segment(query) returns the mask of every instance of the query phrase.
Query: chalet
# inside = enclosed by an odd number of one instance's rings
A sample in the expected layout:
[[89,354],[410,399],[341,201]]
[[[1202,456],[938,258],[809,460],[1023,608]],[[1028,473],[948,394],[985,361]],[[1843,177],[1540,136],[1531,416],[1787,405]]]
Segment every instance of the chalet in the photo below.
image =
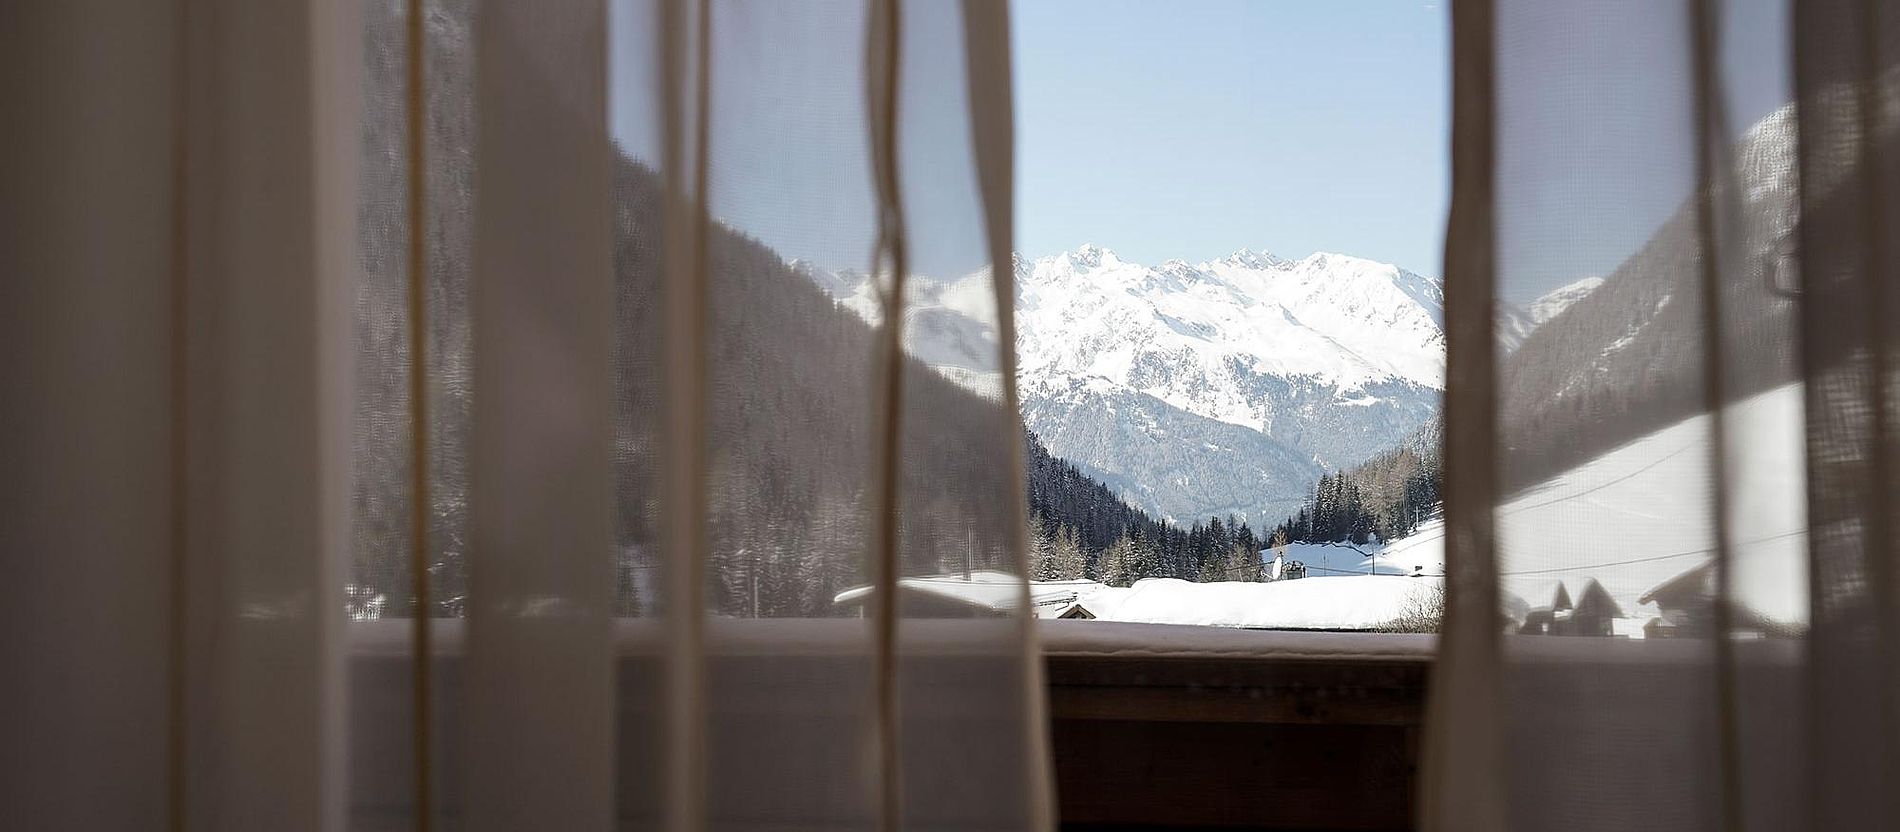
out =
[[1656,603],[1660,615],[1646,626],[1644,634],[1648,637],[1707,636],[1713,629],[1712,602],[1714,595],[1714,577],[1713,562],[1707,562],[1674,576],[1644,593],[1639,600],[1643,604]]
[[1617,634],[1615,621],[1624,617],[1621,608],[1595,578],[1584,578],[1574,600],[1565,582],[1558,580],[1520,582],[1512,586],[1509,611],[1517,622],[1517,633],[1523,635],[1548,635],[1609,637]]
[[[1646,626],[1646,636],[1651,637],[1706,637],[1714,631],[1714,607],[1716,594],[1714,561],[1710,561],[1683,572],[1655,586],[1641,596],[1640,603],[1657,605],[1660,615]],[[1779,596],[1795,594],[1797,590],[1785,587],[1764,587],[1757,583],[1739,587],[1739,595],[1748,600],[1731,603],[1732,631],[1761,635],[1789,635],[1801,632],[1800,619],[1805,617],[1805,611],[1800,615],[1785,614],[1789,620],[1783,620],[1761,613],[1750,601],[1761,602],[1770,608],[1799,606]]]

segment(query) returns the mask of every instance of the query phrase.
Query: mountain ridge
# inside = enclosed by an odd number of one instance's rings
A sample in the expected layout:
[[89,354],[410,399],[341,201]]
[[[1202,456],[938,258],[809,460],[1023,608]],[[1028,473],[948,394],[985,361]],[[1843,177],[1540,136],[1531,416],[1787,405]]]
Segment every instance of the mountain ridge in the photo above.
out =
[[[1090,243],[1056,255],[1014,258],[1019,386],[1026,423],[1053,451],[1160,519],[1184,519],[1229,514],[1273,523],[1296,507],[1298,496],[1325,471],[1355,464],[1395,444],[1435,413],[1443,378],[1443,295],[1439,281],[1389,264],[1335,252],[1316,252],[1294,259],[1243,247],[1220,259],[1192,263],[1176,258],[1152,267],[1128,261],[1107,247]],[[993,302],[987,271],[944,280],[918,275],[907,281],[906,344],[911,354],[969,386],[994,389],[994,371],[977,359],[994,349]],[[858,272],[826,272],[803,263],[796,265],[844,306],[875,323],[883,312],[876,285]]]

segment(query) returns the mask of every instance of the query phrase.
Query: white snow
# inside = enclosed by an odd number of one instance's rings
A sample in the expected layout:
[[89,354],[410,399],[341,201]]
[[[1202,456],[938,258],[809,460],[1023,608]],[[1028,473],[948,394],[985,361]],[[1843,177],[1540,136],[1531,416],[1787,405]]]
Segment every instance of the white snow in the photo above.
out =
[[[1358,392],[1365,384],[1399,380],[1438,390],[1443,384],[1442,290],[1439,282],[1387,264],[1323,251],[1295,261],[1244,249],[1220,260],[1191,265],[1176,259],[1155,267],[1132,263],[1097,245],[1085,245],[1072,252],[1016,263],[1016,318],[1021,381],[1026,389],[1084,381],[1143,392],[1189,413],[1259,430],[1265,428],[1259,392],[1248,387],[1249,376],[1298,378],[1333,388],[1347,404],[1368,405],[1379,401]],[[931,364],[989,373],[997,367],[991,280],[986,270],[950,281],[919,275],[907,280],[906,349]],[[803,263],[793,263],[845,305],[873,324],[883,317],[877,283],[854,273],[824,274]]]
[[[1293,260],[1246,250],[1199,265],[1173,259],[1154,267],[1133,263],[1098,245],[1052,256],[1014,261],[1017,374],[1026,421],[1053,453],[1088,464],[1099,477],[1154,486],[1124,491],[1120,496],[1158,516],[1232,515],[1273,523],[1293,508],[1290,501],[1246,495],[1284,495],[1303,488],[1319,467],[1348,467],[1397,442],[1429,413],[1443,384],[1442,292],[1439,281],[1368,259],[1324,252]],[[986,269],[956,279],[914,274],[906,281],[905,350],[961,385],[992,397],[1001,390],[992,279]],[[875,325],[885,316],[879,283],[855,273],[824,274],[794,263],[843,305]],[[1108,443],[1118,432],[1139,433],[1153,443]],[[1175,474],[1216,468],[1222,473],[1180,483]],[[1223,432],[1228,424],[1260,433],[1262,441]]]
[[1265,629],[1374,630],[1436,603],[1442,590],[1442,579],[1383,576],[1367,576],[1355,578],[1312,577],[1287,581],[1197,583],[1171,578],[1142,579],[1129,588],[1105,587],[1081,598],[1080,605],[1101,620],[1146,623],[1163,623]]
[[[1019,607],[1022,581],[1017,575],[994,570],[975,570],[966,578],[961,573],[899,578],[900,588],[1001,613],[1010,613]],[[1039,618],[1054,618],[1070,608],[1079,599],[1103,588],[1103,583],[1087,580],[1029,581],[1030,601]],[[847,605],[870,597],[876,588],[866,585],[845,590],[834,598],[834,605]]]
[[1530,304],[1529,315],[1532,327],[1539,326],[1556,317],[1575,303],[1592,293],[1603,284],[1604,278],[1593,276],[1584,278],[1553,290],[1538,298]]
[[[1644,620],[1658,613],[1655,605],[1638,602],[1648,590],[1712,560],[1714,547],[1709,470],[1710,418],[1702,414],[1662,429],[1516,495],[1498,508],[1500,588],[1527,607],[1550,595],[1551,581],[1562,581],[1575,599],[1587,578],[1597,579],[1627,617]],[[1770,621],[1802,626],[1808,620],[1802,387],[1790,384],[1735,403],[1725,410],[1731,448],[1729,466],[1736,602]],[[1379,547],[1290,545],[1287,559],[1304,561],[1315,575],[1368,571],[1375,554],[1379,574],[1408,574],[1416,565],[1429,574],[1443,574],[1443,523],[1434,519],[1409,536]]]
[[1077,251],[1018,264],[1018,327],[1024,387],[1094,377],[1151,395],[1189,413],[1263,430],[1260,395],[1246,383],[1251,375],[1307,379],[1334,389],[1350,401],[1366,383],[1401,380],[1437,390],[1443,381],[1442,291],[1437,281],[1382,263],[1323,251],[1295,261],[1243,250],[1221,260],[1193,265],[1174,259],[1156,268],[1128,262],[1095,245]]

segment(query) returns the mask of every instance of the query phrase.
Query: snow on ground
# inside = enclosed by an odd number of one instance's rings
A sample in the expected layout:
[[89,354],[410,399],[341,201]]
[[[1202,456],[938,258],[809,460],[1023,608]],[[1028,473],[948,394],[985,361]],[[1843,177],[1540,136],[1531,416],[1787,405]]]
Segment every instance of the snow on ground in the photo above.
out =
[[[1515,495],[1498,508],[1501,589],[1510,608],[1545,606],[1561,586],[1573,600],[1582,597],[1587,580],[1599,582],[1623,613],[1612,626],[1618,634],[1635,634],[1659,610],[1639,599],[1652,588],[1707,563],[1714,557],[1709,467],[1710,419],[1706,415],[1685,419]],[[1031,582],[1031,594],[1039,616],[1053,617],[1076,603],[1101,620],[1281,629],[1363,630],[1379,628],[1415,611],[1444,586],[1443,522],[1434,518],[1405,538],[1380,544],[1289,544],[1285,558],[1306,564],[1309,577],[1293,581],[1196,583],[1175,579],[1145,579],[1126,589],[1089,581]],[[1808,621],[1802,389],[1792,384],[1735,403],[1726,411],[1731,447],[1730,471],[1736,600],[1768,620],[1800,626]],[[960,575],[903,578],[901,584],[909,589],[1000,611],[1013,608],[1020,596],[1015,576],[979,570],[967,579]],[[870,593],[868,586],[839,594],[841,605]]]
[[[1007,613],[1017,609],[1021,596],[1021,581],[1016,575],[994,570],[976,570],[967,575],[955,574],[903,577],[897,582],[902,589],[1000,613]],[[1029,581],[1030,601],[1038,617],[1056,617],[1071,607],[1077,599],[1103,588],[1103,584],[1089,580]],[[872,595],[874,587],[866,585],[845,590],[834,597],[834,604],[841,606],[858,603]]]
[[1312,578],[1264,583],[1248,582],[1197,583],[1171,578],[1142,579],[1129,588],[1105,587],[1081,598],[1080,605],[1099,620],[1147,623],[1165,623],[1244,628],[1335,630],[1373,630],[1433,606],[1442,591],[1442,579],[1386,576],[1365,576],[1353,578]]
[[[1442,521],[1435,519],[1422,524],[1411,536],[1386,544],[1375,541],[1365,544],[1337,543],[1291,543],[1286,548],[1285,560],[1289,563],[1297,561],[1305,565],[1310,577],[1362,575],[1412,575],[1416,571],[1428,576],[1443,576],[1442,544],[1437,543],[1437,536],[1442,534]],[[1269,549],[1265,554],[1270,566],[1274,551]]]
[[[1628,618],[1646,619],[1658,613],[1655,605],[1638,603],[1645,592],[1714,558],[1709,470],[1710,418],[1703,414],[1662,429],[1516,495],[1498,509],[1501,588],[1534,606],[1550,597],[1554,581],[1562,581],[1577,598],[1587,578],[1599,581]],[[1726,411],[1730,447],[1731,526],[1737,602],[1772,621],[1800,625],[1808,621],[1802,387],[1789,385],[1737,402]],[[1304,561],[1311,575],[1408,574],[1419,566],[1426,575],[1443,575],[1443,521],[1432,520],[1404,539],[1362,546],[1298,544],[1290,546],[1286,559]]]

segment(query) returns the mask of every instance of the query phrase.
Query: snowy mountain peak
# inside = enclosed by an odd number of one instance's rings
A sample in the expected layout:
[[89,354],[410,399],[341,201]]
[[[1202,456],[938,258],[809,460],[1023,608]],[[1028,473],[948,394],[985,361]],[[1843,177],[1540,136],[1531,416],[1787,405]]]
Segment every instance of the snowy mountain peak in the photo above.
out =
[[1556,317],[1573,304],[1592,293],[1603,284],[1604,278],[1592,276],[1584,278],[1551,291],[1532,302],[1528,311],[1531,323],[1535,326],[1540,325]]
[[1265,269],[1282,267],[1286,264],[1284,260],[1264,251],[1257,252],[1247,248],[1241,248],[1219,261],[1224,264],[1245,268],[1256,269]]
[[1073,266],[1082,269],[1090,269],[1120,265],[1122,261],[1110,250],[1091,243],[1085,243],[1074,251],[1064,255]]
[[867,284],[866,275],[852,269],[833,271],[827,270],[807,260],[801,259],[792,259],[786,264],[793,272],[807,277],[835,298],[842,300],[851,297]]
[[[1244,249],[1217,261],[1192,264],[1177,258],[1153,267],[1127,261],[1091,243],[1070,252],[1015,262],[1018,372],[1025,422],[1051,449],[1158,516],[1187,518],[1234,514],[1270,523],[1288,514],[1322,470],[1353,465],[1397,443],[1435,412],[1444,374],[1443,297],[1439,282],[1383,262],[1324,252],[1293,260]],[[986,312],[988,281],[917,276],[906,295],[906,350],[959,380],[994,366],[993,315]],[[862,278],[813,276],[870,321],[880,315]]]

